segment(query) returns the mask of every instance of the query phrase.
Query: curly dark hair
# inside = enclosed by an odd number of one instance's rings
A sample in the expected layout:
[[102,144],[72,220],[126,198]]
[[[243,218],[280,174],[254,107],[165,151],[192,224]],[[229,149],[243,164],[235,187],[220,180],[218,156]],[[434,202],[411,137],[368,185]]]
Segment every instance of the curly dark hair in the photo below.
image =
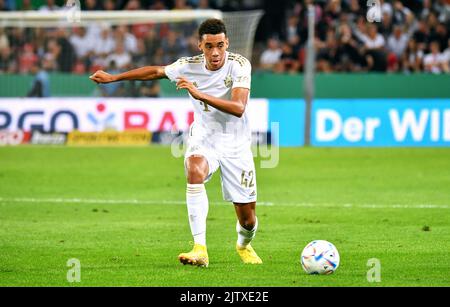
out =
[[219,19],[217,19],[211,18],[213,19],[208,19],[201,24],[198,31],[199,39],[201,40],[204,34],[214,34],[212,35],[223,33],[227,35],[226,27],[223,21]]

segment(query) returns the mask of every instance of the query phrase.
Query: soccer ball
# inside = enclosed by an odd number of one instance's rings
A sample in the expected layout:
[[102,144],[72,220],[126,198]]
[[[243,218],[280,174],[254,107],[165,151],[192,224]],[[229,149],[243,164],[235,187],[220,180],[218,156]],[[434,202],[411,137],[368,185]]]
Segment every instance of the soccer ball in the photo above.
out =
[[339,266],[340,258],[338,251],[335,246],[331,243],[327,241],[323,240],[315,240],[306,245],[302,252],[301,257],[301,264],[304,270],[309,274],[330,274],[334,272]]

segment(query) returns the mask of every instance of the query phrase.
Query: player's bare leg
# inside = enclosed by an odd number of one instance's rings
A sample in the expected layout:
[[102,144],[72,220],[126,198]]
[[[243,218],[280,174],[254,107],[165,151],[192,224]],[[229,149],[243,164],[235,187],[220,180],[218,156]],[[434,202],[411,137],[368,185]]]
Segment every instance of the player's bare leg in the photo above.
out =
[[209,263],[209,260],[206,247],[206,220],[208,212],[208,200],[204,184],[204,182],[208,174],[209,169],[207,161],[203,156],[198,155],[194,155],[186,158],[187,189],[186,196],[190,227],[194,240],[194,247],[192,251],[187,253],[183,253],[178,256],[179,261],[184,264],[207,267]]
[[238,234],[238,238],[236,246],[236,249],[243,262],[249,264],[262,264],[262,260],[260,258],[256,253],[250,244],[252,240],[255,236],[258,225],[257,218],[255,212],[256,202],[253,202],[244,204],[238,203],[234,203],[235,209],[238,219],[236,230]]

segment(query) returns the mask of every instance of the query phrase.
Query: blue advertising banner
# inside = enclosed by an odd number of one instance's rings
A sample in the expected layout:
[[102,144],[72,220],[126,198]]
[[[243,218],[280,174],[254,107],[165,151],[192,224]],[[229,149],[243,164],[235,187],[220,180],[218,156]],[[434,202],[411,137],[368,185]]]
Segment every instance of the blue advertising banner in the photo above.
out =
[[305,108],[305,104],[303,100],[297,99],[269,99],[269,124],[268,128],[271,133],[273,139],[272,144],[283,146],[304,146],[304,130]]
[[313,102],[312,115],[311,140],[313,146],[437,146],[450,146],[450,99],[318,99]]

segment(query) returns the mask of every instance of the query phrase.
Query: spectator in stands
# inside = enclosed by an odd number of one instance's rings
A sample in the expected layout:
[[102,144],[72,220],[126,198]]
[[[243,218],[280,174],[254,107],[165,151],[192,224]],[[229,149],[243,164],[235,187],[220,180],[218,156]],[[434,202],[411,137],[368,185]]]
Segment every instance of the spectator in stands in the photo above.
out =
[[27,39],[25,33],[25,29],[21,27],[16,27],[18,28],[12,28],[11,31],[8,36],[9,38],[9,43],[12,50],[18,55],[20,55],[21,51],[23,50],[23,46],[27,43]]
[[422,64],[422,60],[424,55],[423,50],[419,50],[417,42],[413,39],[410,39],[408,43],[407,47],[405,51],[402,55],[402,62],[403,72],[408,73],[421,71]]
[[333,28],[329,28],[327,32],[325,42],[319,41],[321,40],[316,40],[316,45],[318,50],[316,59],[317,63],[317,70],[320,72],[330,72],[333,70],[332,67],[335,66],[337,57],[336,58],[337,48],[336,36]]
[[155,0],[149,7],[150,10],[164,10],[168,9],[163,0]]
[[387,45],[387,49],[395,55],[397,59],[400,59],[406,48],[409,40],[409,36],[405,33],[403,31],[403,26],[401,25],[395,25],[394,28],[393,33],[389,36]]
[[165,56],[163,48],[158,48],[155,53],[153,59],[154,61],[151,63],[164,63],[164,56]]
[[0,27],[0,50],[2,50],[4,48],[9,48],[10,44],[9,45],[9,40],[8,36],[5,32],[5,29]]
[[386,58],[386,54],[384,50],[385,43],[385,39],[382,35],[378,33],[377,28],[375,24],[368,24],[365,32],[361,32],[360,30],[355,28],[354,32],[357,38],[364,44],[363,51],[364,56],[366,63],[367,69],[370,71],[386,71],[387,65]]
[[183,41],[179,38],[177,33],[173,31],[170,30],[166,38],[162,40],[161,46],[164,51],[163,65],[164,64],[172,63],[174,62],[179,58],[187,55],[185,51],[186,51],[185,45],[183,45]]
[[19,57],[19,72],[22,73],[28,73],[30,72],[32,67],[36,65],[39,60],[39,59],[35,52],[34,47],[31,43],[26,43],[23,47],[23,49]]
[[[146,53],[146,59],[147,63],[152,63],[155,56],[157,52],[157,50],[161,48],[161,40],[158,35],[157,31],[155,27],[153,27],[148,30],[143,39],[144,41]],[[197,40],[196,43],[197,45]]]
[[27,94],[27,97],[40,97],[38,98],[50,97],[50,84],[49,77],[46,71],[45,66],[40,63],[41,62],[37,62],[32,65],[31,72],[35,76],[33,80],[32,86],[30,90]]
[[433,7],[436,12],[438,12],[438,18],[439,22],[444,23],[446,23],[450,21],[450,4],[448,1],[444,0],[436,0],[438,1],[434,1],[434,5]]
[[362,31],[359,29],[354,29],[354,32],[357,38],[363,43],[365,48],[368,50],[372,50],[381,49],[383,48],[385,44],[385,40],[383,36],[382,35],[378,33],[377,26],[374,24],[368,24]]
[[138,96],[143,97],[156,98],[160,97],[161,88],[158,80],[155,80],[151,81],[143,81],[139,86],[138,92]]
[[280,61],[281,56],[283,52],[279,45],[279,41],[275,38],[271,38],[270,40],[269,38],[267,45],[267,49],[262,52],[260,59],[260,68],[264,70],[267,70],[272,71],[277,63]]
[[398,0],[397,0],[393,2],[393,9],[392,14],[393,24],[396,25],[404,25],[408,23],[412,16],[412,14],[411,10],[404,6],[402,2]]
[[189,5],[188,5],[186,0],[175,0],[175,4],[174,5],[173,10],[190,10],[193,8]]
[[423,7],[421,11],[419,16],[418,17],[423,20],[427,18],[429,14],[433,11],[432,5],[432,1],[430,0],[423,0]]
[[59,28],[56,32],[56,39],[60,49],[59,55],[57,61],[59,70],[63,72],[71,72],[76,61],[76,53],[74,48],[70,42],[69,43],[68,32],[63,28]]
[[103,2],[103,6],[104,10],[109,11],[111,11],[116,9],[115,2],[112,0],[104,0]]
[[137,40],[135,36],[131,33],[130,34],[128,26],[124,25],[119,25],[121,26],[113,27],[115,28],[114,33],[114,38],[117,44],[119,42],[124,45],[122,46],[124,47],[126,52],[132,54],[136,53],[137,51]]
[[419,22],[418,20],[417,30],[414,32],[413,37],[416,42],[419,43],[427,44],[428,42],[429,37],[430,33],[428,25],[426,21],[424,20],[420,20]]
[[13,11],[17,9],[17,5],[16,0],[4,0],[6,4],[7,9]]
[[388,1],[380,0],[381,8],[381,12],[383,17],[386,14],[392,17],[393,11],[393,7],[391,3],[393,1]]
[[[381,22],[379,25],[379,33],[382,34],[385,39],[387,39],[391,34],[393,29],[392,16],[385,12],[384,11],[384,15],[382,17]],[[362,17],[361,20],[364,20]],[[365,23],[365,21],[362,22]]]
[[55,11],[60,10],[60,7],[55,4],[55,0],[46,0],[47,5],[42,5],[39,9],[39,11],[44,11],[42,12],[49,11]]
[[101,9],[101,6],[97,0],[86,0],[85,3],[85,7],[83,9],[88,11],[99,10]]
[[16,60],[14,54],[13,55],[11,48],[8,46],[4,46],[6,47],[0,48],[0,73],[12,73],[16,71]]
[[300,63],[298,57],[298,55],[294,53],[293,48],[289,43],[286,42],[282,44],[282,53],[280,58],[280,62],[275,66],[275,72],[282,73],[289,73],[293,74],[298,72],[300,68]]
[[361,57],[358,50],[358,46],[356,41],[352,34],[351,27],[347,24],[342,24],[339,28],[337,37],[338,43],[336,54],[336,69],[339,71],[344,71],[348,72],[361,70]]
[[444,57],[447,61],[448,65],[450,65],[450,37],[448,40],[447,47],[444,51],[444,53],[443,51]]
[[56,39],[50,39],[47,43],[46,50],[43,56],[43,60],[45,61],[45,65],[46,71],[55,71],[59,69],[58,64],[58,59],[60,55],[61,51],[61,48]]
[[197,31],[193,31],[191,35],[188,37],[187,42],[187,54],[199,54],[200,52],[198,48],[198,36]]
[[83,58],[89,55],[93,47],[93,45],[94,41],[90,41],[88,36],[86,33],[86,28],[84,27],[75,27],[72,31],[73,34],[71,35],[69,40],[73,47],[74,47],[77,57],[82,59]]
[[138,40],[138,51],[133,55],[132,56],[132,63],[133,67],[140,67],[148,65],[146,50],[144,41],[142,40]]
[[8,11],[10,10],[7,5],[5,1],[6,0],[0,0],[0,11]]
[[[328,28],[336,26],[336,22],[338,21],[341,14],[342,14],[341,1],[327,1],[326,5],[325,3],[324,18],[323,16],[324,23],[321,24],[326,24]],[[322,29],[322,34],[326,34],[326,30],[328,29]]]
[[30,0],[22,0],[21,3],[21,5],[19,7],[20,10],[23,11],[33,10],[32,1]]
[[439,42],[435,41],[434,41],[430,43],[430,53],[425,55],[423,60],[423,64],[425,69],[425,71],[437,74],[444,72],[448,73],[449,71],[449,65],[448,60],[444,54],[440,52],[439,46]]
[[[101,96],[106,97],[115,97],[120,95],[123,90],[123,82],[112,82],[114,83],[100,84],[99,83],[99,87],[101,92]],[[113,74],[117,74],[121,72],[121,71],[117,66],[115,60],[111,58],[106,69],[107,72]]]
[[436,34],[436,29],[439,23],[437,16],[433,10],[428,16],[426,20],[429,31],[429,36],[430,36],[429,41],[430,43],[433,39],[434,41],[434,37]]
[[209,0],[199,0],[197,3],[196,8],[199,9],[213,9],[212,5]]
[[91,65],[91,57],[94,53],[93,52],[95,44],[95,37],[87,35],[86,28],[82,27],[74,27],[73,30],[73,34],[71,35],[69,40],[73,47],[76,53],[78,59],[78,63],[79,67],[83,66],[84,67],[79,69],[86,71]]
[[[369,24],[366,19],[366,1],[356,0],[327,0],[311,1],[288,0],[268,6],[274,1],[264,1],[264,7],[275,9],[278,5],[281,13],[274,14],[279,20],[271,20],[266,24],[264,37],[281,37],[276,53],[267,48],[272,42],[257,42],[253,59],[260,59],[261,66],[281,72],[301,71],[305,52],[300,47],[306,43],[308,30],[307,13],[307,4],[313,4],[316,14],[315,22],[317,37],[316,42],[320,48],[317,59],[317,67],[323,71],[392,71],[415,72],[424,70],[424,53],[428,55],[427,59],[433,63],[430,42],[438,40],[440,53],[447,49],[450,29],[450,5],[447,0],[381,1],[383,15],[380,23]],[[40,28],[27,28],[13,27],[0,30],[0,71],[14,73],[30,71],[30,65],[37,57],[41,61],[47,61],[48,69],[66,72],[81,72],[92,69],[92,64],[107,66],[106,57],[111,55],[118,40],[124,47],[126,53],[132,58],[132,62],[167,63],[175,57],[197,52],[197,36],[192,34],[196,23],[184,23],[147,24],[128,26],[122,25],[113,27],[102,35],[102,27],[90,25],[82,36],[75,29],[69,43],[68,31],[63,28],[56,30]],[[144,9],[171,9],[184,10],[193,8],[200,9],[215,7],[225,10],[231,10],[254,6],[258,1],[249,1],[167,0],[87,0],[83,2],[83,9],[89,10]],[[56,4],[61,4],[66,1],[47,0],[39,9],[46,11],[59,9]],[[32,0],[18,1],[16,9],[32,9]],[[0,0],[0,9],[14,9],[13,0]],[[118,64],[128,57],[120,55]],[[272,57],[279,59],[274,66]]]
[[141,5],[139,1],[137,0],[129,0],[124,9],[127,10],[139,10],[141,9]]
[[287,25],[285,30],[286,32],[284,36],[284,38],[287,42],[288,41],[293,38],[292,37],[301,35],[300,34],[300,27],[299,20],[298,16],[294,15],[293,15],[288,18]]
[[361,8],[360,4],[358,0],[350,0],[350,4],[349,4],[347,9],[349,21],[354,22],[360,16],[364,16],[366,13],[362,7]]
[[[130,53],[126,51],[123,42],[117,40],[116,45],[116,49],[114,53],[109,55],[106,59],[106,63],[107,63],[115,68],[114,69],[124,70],[128,68],[131,63],[131,57]],[[114,65],[110,64],[114,61]]]
[[102,25],[100,28],[100,34],[95,42],[93,51],[93,55],[91,58],[91,64],[90,71],[96,71],[104,68],[108,66],[108,63],[106,63],[106,57],[112,53],[116,48],[116,43],[111,34],[110,27],[106,25]]
[[100,64],[102,66],[107,66],[102,62],[102,58],[103,60],[110,54],[115,50],[115,41],[111,33],[110,28],[108,25],[105,24],[101,26],[101,30],[100,35],[96,41],[95,44],[94,48],[95,60],[94,60],[96,64]]
[[438,24],[437,24],[435,33],[434,34],[431,38],[433,40],[438,41],[440,49],[443,50],[447,47],[447,41],[449,37],[449,32],[445,24],[441,23],[440,23]]

